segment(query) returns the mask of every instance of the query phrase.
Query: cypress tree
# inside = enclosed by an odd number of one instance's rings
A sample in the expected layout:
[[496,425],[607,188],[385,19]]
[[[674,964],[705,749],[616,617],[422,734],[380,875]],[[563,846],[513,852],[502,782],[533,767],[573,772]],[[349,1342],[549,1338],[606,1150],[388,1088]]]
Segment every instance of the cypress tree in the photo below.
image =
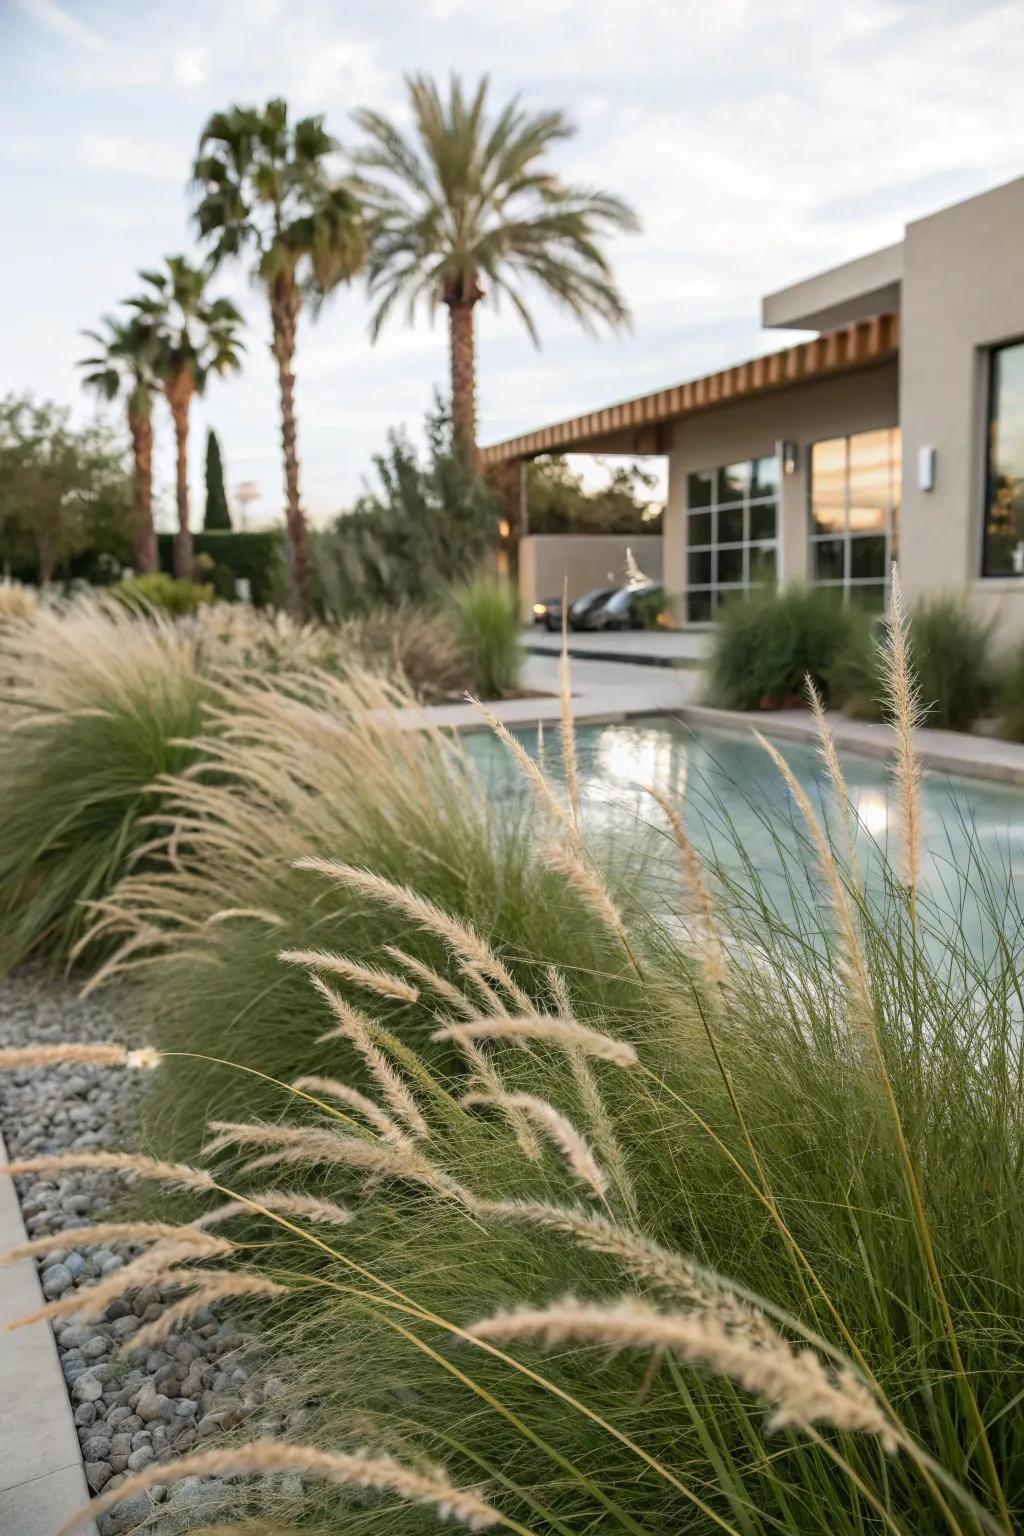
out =
[[230,530],[232,526],[224,485],[223,465],[219,441],[215,432],[210,428],[207,436],[205,470],[206,498],[203,530]]

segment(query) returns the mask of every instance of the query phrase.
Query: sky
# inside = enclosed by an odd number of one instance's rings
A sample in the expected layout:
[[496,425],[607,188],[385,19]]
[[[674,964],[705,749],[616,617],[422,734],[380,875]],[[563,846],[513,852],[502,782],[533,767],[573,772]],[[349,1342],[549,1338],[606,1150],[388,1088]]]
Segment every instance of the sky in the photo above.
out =
[[[200,129],[212,110],[283,94],[296,114],[320,112],[343,144],[357,141],[351,111],[369,105],[405,123],[407,74],[489,76],[495,104],[517,93],[531,109],[564,108],[579,130],[556,154],[556,168],[566,179],[605,187],[630,198],[642,219],[642,234],[616,237],[609,250],[634,321],[627,335],[591,337],[543,299],[535,305],[544,343],[538,352],[511,312],[478,312],[480,442],[485,443],[695,376],[786,344],[792,336],[759,328],[761,294],[901,237],[905,222],[1024,172],[1017,97],[1024,72],[1024,9],[1018,0],[529,0],[174,0],[0,0],[0,393],[29,391],[65,403],[83,423],[98,409],[80,390],[74,362],[88,350],[80,334],[137,288],[136,271],[176,252],[195,252],[186,179]],[[366,297],[358,283],[334,296],[316,322],[301,322],[296,371],[304,504],[319,523],[354,501],[394,426],[418,434],[435,389],[447,385],[445,323],[394,324],[371,346]],[[255,521],[279,517],[282,499],[276,388],[264,300],[237,268],[218,282],[246,313],[248,354],[242,377],[212,384],[193,412],[193,500],[199,504],[206,425],[220,433],[230,489],[247,480],[259,486]],[[157,411],[157,489],[169,514],[172,468],[170,422]]]

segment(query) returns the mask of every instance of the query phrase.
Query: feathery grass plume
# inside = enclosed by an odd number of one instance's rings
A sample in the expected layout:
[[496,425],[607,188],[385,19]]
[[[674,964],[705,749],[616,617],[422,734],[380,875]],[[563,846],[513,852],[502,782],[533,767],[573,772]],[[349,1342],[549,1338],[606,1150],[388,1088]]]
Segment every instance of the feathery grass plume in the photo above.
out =
[[561,743],[561,751],[574,829],[578,839],[580,820],[578,772],[575,731],[571,700],[570,665],[563,613],[563,644],[559,662]]
[[645,789],[657,803],[669,822],[673,839],[679,850],[685,890],[700,919],[703,941],[700,948],[700,960],[706,986],[711,997],[717,1000],[727,980],[725,962],[726,948],[714,898],[707,880],[703,863],[686,829],[682,814],[666,795],[654,785],[646,785]]
[[250,907],[230,907],[218,911],[210,915],[206,920],[205,926],[209,927],[233,920],[246,919],[261,922],[268,926],[285,926],[285,920],[278,915],[268,910]]
[[575,1021],[548,1015],[532,1014],[521,1018],[507,1016],[499,1018],[483,1017],[471,1021],[445,1024],[431,1035],[432,1040],[492,1040],[533,1041],[549,1043],[570,1051],[579,1049],[588,1057],[603,1060],[626,1069],[636,1066],[638,1059],[636,1050],[627,1042],[616,1039]]
[[216,1133],[204,1149],[204,1154],[211,1155],[230,1146],[261,1147],[269,1149],[270,1154],[248,1164],[250,1168],[285,1161],[323,1161],[390,1178],[419,1182],[441,1194],[471,1201],[463,1187],[433,1165],[409,1144],[399,1147],[341,1134],[330,1128],[313,1125],[300,1127],[254,1123],[246,1124],[211,1120],[208,1127]]
[[851,904],[827,838],[806,792],[799,783],[782,754],[760,732],[754,731],[755,738],[777,767],[798,806],[818,856],[818,861],[826,880],[840,936],[842,952],[842,967],[850,992],[851,1016],[858,1027],[869,1031],[873,1040],[877,1040],[874,1004],[864,955]]
[[537,803],[542,811],[563,827],[569,835],[575,836],[576,828],[572,817],[559,800],[545,774],[523,745],[496,716],[471,695],[467,695],[468,701],[476,707],[491,729],[520,766]]
[[114,1489],[100,1494],[63,1526],[57,1536],[70,1536],[91,1519],[95,1520],[122,1501],[142,1493],[156,1485],[177,1482],[189,1477],[262,1475],[295,1473],[343,1486],[394,1494],[405,1501],[431,1506],[441,1520],[449,1520],[477,1533],[504,1522],[499,1514],[479,1493],[454,1487],[442,1468],[410,1469],[387,1455],[360,1451],[348,1455],[266,1438],[241,1446],[193,1452],[168,1463],[158,1463],[132,1475]]
[[517,1110],[526,1115],[561,1151],[574,1175],[593,1190],[599,1198],[604,1198],[608,1188],[608,1179],[598,1163],[587,1141],[567,1117],[553,1105],[537,1096],[523,1092],[504,1092],[500,1093],[471,1093],[463,1096],[460,1102],[467,1107],[486,1105],[508,1111]]
[[198,1258],[220,1256],[233,1251],[234,1243],[210,1233],[193,1233],[188,1241],[162,1240],[151,1249],[112,1273],[102,1276],[91,1284],[68,1293],[5,1325],[0,1332],[11,1332],[39,1321],[74,1315],[86,1321],[97,1318],[112,1301],[118,1300],[131,1290],[174,1279],[181,1260],[193,1262]]
[[364,989],[387,998],[410,1004],[419,999],[419,990],[400,977],[376,967],[362,964],[330,952],[315,950],[285,950],[278,951],[278,958],[285,963],[299,965],[314,971],[323,971],[340,976]]
[[156,1221],[101,1222],[90,1226],[63,1229],[28,1241],[9,1250],[0,1258],[0,1264],[8,1265],[26,1258],[38,1256],[59,1248],[73,1248],[79,1245],[99,1245],[111,1242],[142,1243],[168,1240],[187,1245],[194,1240],[194,1248],[200,1253],[206,1246],[203,1233],[197,1224],[181,1225]]
[[894,563],[892,569],[887,636],[882,649],[883,697],[896,739],[896,761],[893,775],[900,809],[903,876],[908,889],[912,918],[916,916],[916,902],[923,857],[923,840],[921,798],[922,764],[914,745],[914,732],[923,722],[924,718],[918,686],[914,677],[910,653],[909,619],[904,608],[898,569]]
[[541,855],[543,862],[563,875],[601,922],[619,938],[638,976],[642,975],[631,945],[622,916],[600,878],[587,864],[579,840],[567,842],[552,841],[545,846]]
[[741,1324],[729,1325],[713,1313],[662,1313],[636,1297],[624,1297],[610,1304],[583,1302],[569,1296],[551,1307],[501,1313],[473,1325],[467,1332],[481,1341],[539,1339],[548,1346],[597,1343],[613,1349],[667,1350],[688,1363],[704,1365],[717,1374],[726,1376],[770,1405],[769,1430],[787,1427],[808,1430],[821,1421],[844,1431],[877,1435],[886,1451],[895,1453],[905,1439],[866,1386],[849,1366],[832,1369],[812,1349],[795,1349],[782,1335],[764,1325],[753,1338]]
[[467,997],[456,986],[426,963],[409,954],[397,945],[383,945],[384,953],[415,976],[428,988],[435,992],[452,1006],[465,1013],[475,1013],[475,1007]]
[[119,1173],[129,1180],[140,1179],[166,1183],[190,1189],[206,1190],[214,1186],[215,1181],[208,1171],[186,1165],[163,1162],[143,1155],[101,1151],[83,1150],[74,1152],[43,1155],[14,1161],[0,1166],[0,1172],[15,1177],[33,1173],[45,1173],[76,1169],[95,1169]]
[[315,988],[327,1002],[338,1022],[335,1029],[326,1033],[319,1039],[342,1038],[348,1041],[361,1056],[391,1109],[416,1137],[424,1138],[429,1135],[429,1129],[412,1092],[385,1056],[372,1037],[373,1021],[349,1004],[317,976],[313,975],[311,980]]
[[121,1352],[127,1354],[150,1349],[167,1339],[181,1323],[192,1318],[197,1311],[227,1299],[274,1299],[287,1293],[290,1288],[255,1274],[231,1271],[177,1270],[170,1278],[176,1283],[195,1283],[195,1288],[177,1301],[166,1306],[161,1315],[124,1341]]
[[268,1211],[305,1218],[315,1224],[345,1226],[353,1219],[353,1211],[325,1199],[288,1191],[266,1190],[252,1192],[248,1199],[228,1201],[197,1219],[194,1225],[205,1229],[231,1219],[238,1215],[257,1216],[261,1214],[253,1205],[264,1206]]
[[154,1070],[160,1063],[160,1053],[149,1047],[130,1049],[115,1043],[77,1044],[70,1043],[55,1045],[33,1045],[21,1047],[0,1048],[0,1071],[74,1063],[98,1066],[125,1067],[138,1070]]
[[384,1139],[401,1143],[408,1142],[407,1134],[376,1104],[365,1095],[348,1085],[335,1079],[317,1075],[307,1075],[294,1080],[291,1085],[296,1090],[309,1092],[324,1098],[334,1099],[351,1107],[369,1121]]
[[599,1162],[604,1166],[619,1196],[630,1213],[635,1215],[637,1208],[636,1193],[622,1146],[616,1134],[613,1122],[595,1075],[582,1051],[577,1049],[567,1052],[570,1069],[582,1109],[586,1118]]
[[850,813],[850,796],[839,759],[834,737],[828,722],[821,696],[810,674],[805,677],[805,691],[814,720],[818,736],[820,754],[825,764],[840,814],[844,842],[843,853],[852,871],[855,867],[854,829]]
[[389,880],[367,869],[317,857],[308,857],[296,861],[295,867],[319,873],[359,891],[370,899],[400,911],[419,926],[440,938],[460,961],[473,966],[507,992],[524,1012],[533,1005],[503,963],[472,926],[444,911],[434,903],[405,886]]

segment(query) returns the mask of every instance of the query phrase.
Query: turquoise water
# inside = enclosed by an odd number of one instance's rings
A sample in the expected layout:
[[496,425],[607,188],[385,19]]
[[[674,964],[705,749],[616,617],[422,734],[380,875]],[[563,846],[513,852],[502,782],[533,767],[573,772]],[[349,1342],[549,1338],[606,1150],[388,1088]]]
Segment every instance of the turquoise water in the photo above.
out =
[[[664,851],[663,820],[642,786],[651,782],[681,805],[693,840],[724,868],[742,877],[741,843],[783,914],[792,908],[793,893],[786,877],[786,852],[801,842],[790,795],[772,762],[753,739],[730,733],[690,729],[664,716],[582,728],[577,733],[582,800],[588,829],[634,851],[638,879],[656,863],[643,850]],[[929,773],[923,784],[926,853],[923,888],[937,912],[961,912],[974,944],[990,948],[992,922],[978,893],[983,885],[1024,908],[1024,789]],[[898,828],[885,764],[846,753],[842,759],[856,820],[859,854],[877,886],[880,879],[877,849],[898,860]],[[521,773],[495,739],[482,733],[468,737],[466,746],[495,797],[525,795]],[[816,749],[809,745],[777,743],[826,821],[837,814]],[[558,732],[547,732],[543,755],[553,777],[561,778]],[[532,753],[537,751],[537,732],[519,733]]]

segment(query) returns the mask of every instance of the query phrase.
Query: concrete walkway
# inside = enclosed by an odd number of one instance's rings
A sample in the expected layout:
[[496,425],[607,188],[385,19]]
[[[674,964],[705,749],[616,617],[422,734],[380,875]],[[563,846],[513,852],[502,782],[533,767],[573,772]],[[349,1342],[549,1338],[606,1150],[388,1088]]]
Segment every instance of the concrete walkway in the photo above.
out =
[[[4,1536],[51,1536],[90,1500],[67,1391],[49,1324],[40,1322],[11,1333],[0,1333],[0,1533]],[[38,1309],[43,1301],[34,1262],[30,1259],[0,1269],[0,1327]],[[0,1174],[0,1252],[5,1252],[26,1240],[20,1208],[12,1180]],[[81,1530],[94,1536],[95,1527],[90,1523]],[[0,1162],[8,1161],[0,1139]]]
[[[683,631],[656,630],[652,631],[570,632],[568,636],[569,655],[574,659],[624,662],[636,665],[685,668],[699,667],[707,657],[712,632],[692,629]],[[549,632],[538,626],[522,633],[522,643],[529,652],[542,655],[561,654],[562,634]]]
[[[978,735],[922,727],[915,735],[915,744],[925,767],[959,777],[972,777],[1024,786],[1024,745]],[[756,729],[771,738],[816,743],[817,734],[809,712],[798,709],[752,713],[718,709],[689,702],[678,709],[679,717],[696,729],[702,726],[748,733]],[[894,735],[889,725],[852,720],[833,712],[829,714],[829,723],[838,748],[877,759],[888,759],[894,751]]]

